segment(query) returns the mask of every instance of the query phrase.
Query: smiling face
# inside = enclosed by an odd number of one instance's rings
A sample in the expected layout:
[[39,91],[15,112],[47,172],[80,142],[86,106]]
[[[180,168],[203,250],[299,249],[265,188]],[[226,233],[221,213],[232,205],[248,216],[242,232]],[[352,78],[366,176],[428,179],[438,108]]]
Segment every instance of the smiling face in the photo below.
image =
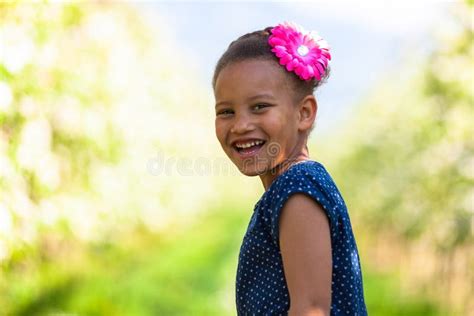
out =
[[227,155],[243,174],[250,176],[260,175],[262,179],[277,177],[274,169],[289,161],[301,160],[301,155],[306,149],[306,132],[311,126],[302,116],[301,107],[295,103],[294,97],[284,69],[273,61],[261,59],[251,59],[233,63],[222,69],[217,78],[215,87],[216,111],[215,128],[217,137],[223,149]]

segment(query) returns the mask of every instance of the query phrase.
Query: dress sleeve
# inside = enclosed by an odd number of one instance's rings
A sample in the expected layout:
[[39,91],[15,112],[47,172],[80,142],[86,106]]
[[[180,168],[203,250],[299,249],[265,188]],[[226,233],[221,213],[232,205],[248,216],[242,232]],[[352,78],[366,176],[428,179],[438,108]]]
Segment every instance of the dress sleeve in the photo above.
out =
[[322,207],[329,221],[331,236],[332,241],[338,233],[338,203],[335,203],[334,194],[338,194],[338,192],[332,192],[331,179],[326,177],[323,173],[312,172],[302,169],[295,169],[283,176],[277,184],[271,196],[270,202],[264,212],[265,220],[268,226],[272,240],[279,247],[279,221],[283,207],[286,202],[293,194],[300,193],[307,195]]

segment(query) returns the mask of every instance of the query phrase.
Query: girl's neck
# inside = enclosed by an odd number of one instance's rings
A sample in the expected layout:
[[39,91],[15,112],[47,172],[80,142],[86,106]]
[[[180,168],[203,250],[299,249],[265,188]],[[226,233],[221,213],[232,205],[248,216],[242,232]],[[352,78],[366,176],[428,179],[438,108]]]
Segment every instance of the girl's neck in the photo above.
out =
[[264,174],[260,175],[261,180],[265,190],[266,191],[277,177],[283,173],[295,164],[309,159],[309,151],[306,143],[303,148],[296,153],[290,156],[285,160],[281,163],[276,166],[268,172]]

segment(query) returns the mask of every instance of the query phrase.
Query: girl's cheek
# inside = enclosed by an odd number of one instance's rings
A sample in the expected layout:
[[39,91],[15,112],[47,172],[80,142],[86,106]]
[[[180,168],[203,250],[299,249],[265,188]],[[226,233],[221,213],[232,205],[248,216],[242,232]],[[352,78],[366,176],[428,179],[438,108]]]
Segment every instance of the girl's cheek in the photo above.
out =
[[222,123],[216,121],[215,128],[215,132],[216,136],[220,143],[224,143],[223,142],[225,139],[225,128]]
[[284,117],[280,116],[270,116],[272,117],[268,117],[268,118],[266,121],[266,125],[268,126],[275,127],[279,126],[283,126],[285,125],[287,121]]

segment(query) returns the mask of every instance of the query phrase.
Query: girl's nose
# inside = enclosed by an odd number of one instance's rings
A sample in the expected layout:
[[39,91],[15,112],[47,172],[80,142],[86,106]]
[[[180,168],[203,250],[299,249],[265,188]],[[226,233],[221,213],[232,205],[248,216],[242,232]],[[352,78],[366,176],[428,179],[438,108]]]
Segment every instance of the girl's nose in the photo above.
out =
[[231,133],[241,134],[245,133],[254,129],[254,127],[250,119],[247,115],[237,115],[235,119],[235,123],[233,125],[231,129]]

